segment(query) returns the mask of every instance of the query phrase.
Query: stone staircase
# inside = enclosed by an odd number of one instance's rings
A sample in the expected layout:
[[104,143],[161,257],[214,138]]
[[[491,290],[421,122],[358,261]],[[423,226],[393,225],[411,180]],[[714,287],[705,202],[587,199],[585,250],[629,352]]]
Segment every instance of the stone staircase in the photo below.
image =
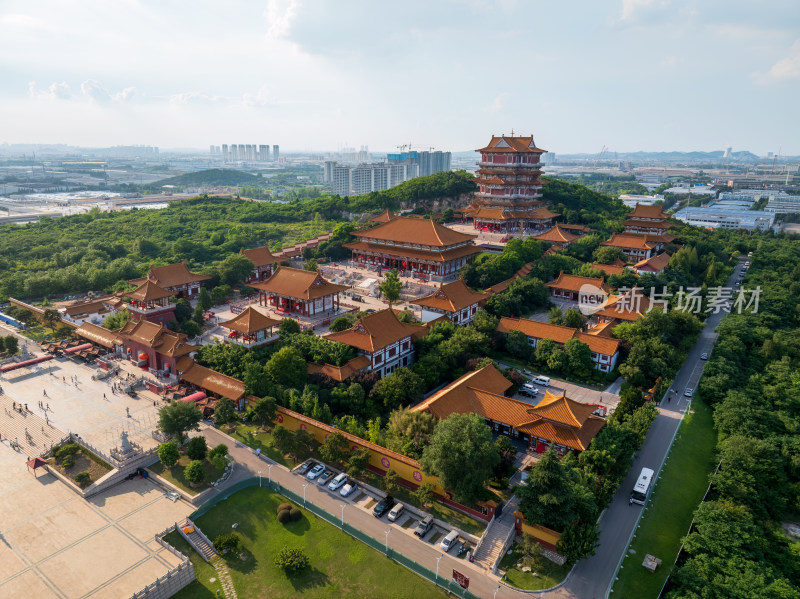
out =
[[503,511],[500,517],[493,520],[476,549],[473,562],[490,571],[499,558],[509,536],[514,534],[514,517],[513,513],[517,508],[518,501],[516,497],[512,497],[507,504],[503,507]]
[[3,441],[10,445],[14,441],[19,444],[19,451],[29,457],[39,456],[49,451],[51,444],[56,444],[66,436],[64,432],[56,428],[50,423],[46,423],[45,418],[39,414],[45,414],[35,405],[29,404],[29,411],[18,412],[13,409],[13,401],[8,395],[0,394],[0,433]]
[[197,532],[197,528],[195,526],[195,531],[186,535],[195,549],[205,561],[210,562],[214,557],[218,555],[215,549],[207,541],[205,537]]

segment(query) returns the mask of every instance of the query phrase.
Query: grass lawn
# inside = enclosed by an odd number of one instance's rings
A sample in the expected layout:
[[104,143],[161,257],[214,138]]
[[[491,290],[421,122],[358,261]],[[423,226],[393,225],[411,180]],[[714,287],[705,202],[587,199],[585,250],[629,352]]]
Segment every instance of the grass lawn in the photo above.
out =
[[185,478],[184,474],[184,470],[191,461],[185,454],[182,454],[178,462],[170,468],[165,468],[160,461],[148,468],[153,472],[191,495],[195,495],[209,488],[211,482],[218,480],[224,471],[216,469],[210,461],[204,459],[205,477],[204,482],[200,485],[192,488]]
[[235,426],[223,425],[218,429],[254,449],[261,449],[262,454],[290,469],[295,467],[298,464],[311,456],[306,456],[296,462],[280,453],[273,445],[271,432],[264,432],[257,425],[236,423]]
[[[314,598],[337,596],[371,599],[375,597],[402,599],[444,597],[444,593],[433,584],[302,508],[303,517],[299,521],[282,525],[276,521],[276,507],[287,499],[266,488],[250,487],[235,494],[196,520],[198,527],[212,540],[219,534],[231,532],[232,523],[239,523],[236,530],[244,543],[246,560],[230,553],[226,558],[238,596],[242,599],[274,599],[295,597]],[[300,548],[310,557],[310,568],[301,574],[289,577],[273,563],[274,558],[283,547]],[[212,597],[219,585],[208,580],[216,575],[209,566],[201,564],[197,571],[198,581],[174,596],[179,599]]]
[[[199,555],[192,548],[189,544],[181,535],[177,530],[165,536],[164,540],[186,556],[191,559],[197,579],[173,597],[205,599],[216,597],[216,592],[222,588],[218,580],[218,576],[216,570]],[[211,579],[215,579],[215,582],[211,583]]]
[[[460,511],[438,502],[434,502],[430,508],[426,508],[424,511],[443,521],[459,528],[465,532],[480,536],[489,524],[485,521],[476,519]],[[418,507],[419,506],[411,490],[405,487],[401,487],[398,491],[392,494],[398,501]],[[369,471],[366,471],[360,478],[375,488],[382,489],[382,485],[383,477]]]
[[48,339],[54,334],[51,328],[40,325],[31,325],[24,330],[19,332],[24,336],[38,343],[39,343]]
[[112,468],[110,465],[86,449],[83,448],[73,455],[74,465],[68,468],[63,467],[62,460],[53,457],[48,460],[49,465],[74,482],[77,474],[84,472],[88,472],[90,478],[88,482],[82,485],[75,482],[79,487],[83,488],[95,482],[107,474]]
[[[640,525],[613,588],[614,596],[625,597],[656,598],[680,549],[681,538],[687,533],[692,517],[708,486],[708,476],[714,466],[714,452],[716,440],[710,408],[699,399],[692,402],[692,412],[686,415],[667,461],[648,504],[648,509],[640,521]],[[647,553],[662,559],[662,566],[652,573],[640,565]]]
[[513,586],[525,590],[540,590],[550,588],[562,582],[572,568],[572,562],[566,562],[562,567],[542,556],[540,560],[541,566],[536,569],[536,576],[531,572],[523,572],[516,564],[524,557],[515,545],[509,554],[504,555],[499,565],[499,569],[505,572],[506,581]]

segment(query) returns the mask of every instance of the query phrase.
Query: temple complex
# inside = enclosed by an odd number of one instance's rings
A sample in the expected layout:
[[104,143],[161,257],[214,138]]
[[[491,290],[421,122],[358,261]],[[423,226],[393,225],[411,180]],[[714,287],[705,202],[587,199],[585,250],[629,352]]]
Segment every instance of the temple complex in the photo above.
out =
[[494,232],[521,234],[544,230],[552,226],[552,219],[559,215],[545,208],[540,200],[543,183],[539,177],[541,173],[540,157],[547,151],[536,147],[533,136],[512,136],[493,136],[487,146],[478,150],[481,154],[476,180],[479,190],[472,205],[463,212],[472,219],[476,229]]
[[278,336],[274,329],[281,321],[267,316],[250,306],[232,319],[219,324],[229,330],[226,340],[249,348],[267,344],[277,340]]
[[574,241],[579,238],[578,236],[564,229],[558,223],[555,226],[544,232],[534,236],[535,239],[550,243],[555,246],[566,248]]
[[147,277],[131,280],[127,283],[139,286],[149,280],[161,288],[169,291],[178,298],[192,298],[198,296],[201,283],[212,278],[208,276],[190,272],[184,260],[178,263],[162,266],[151,266]]
[[253,270],[249,277],[244,283],[249,283],[257,281],[262,281],[270,277],[276,264],[280,262],[279,258],[272,254],[267,246],[248,249],[243,249],[239,252],[249,259],[253,264]]
[[437,319],[444,315],[452,322],[459,325],[468,325],[473,319],[479,306],[489,298],[491,294],[472,291],[460,277],[455,281],[441,286],[437,291],[430,295],[410,302],[410,303],[421,307],[421,319],[423,323]]
[[339,294],[349,286],[330,283],[317,272],[302,270],[284,266],[280,266],[269,279],[249,285],[258,291],[259,304],[274,309],[278,314],[312,316],[318,315],[338,310],[340,301]]
[[471,262],[481,250],[473,244],[475,236],[455,231],[441,225],[430,219],[411,218],[398,216],[368,229],[352,233],[360,240],[343,246],[352,250],[352,260],[361,266],[370,267],[378,271],[396,269],[406,276],[420,275],[438,281],[454,279],[462,266]]
[[175,374],[176,366],[178,359],[189,355],[198,350],[199,346],[188,344],[186,334],[172,332],[162,324],[151,323],[145,320],[130,321],[116,333],[122,344],[122,353],[131,361],[141,368],[165,374]]

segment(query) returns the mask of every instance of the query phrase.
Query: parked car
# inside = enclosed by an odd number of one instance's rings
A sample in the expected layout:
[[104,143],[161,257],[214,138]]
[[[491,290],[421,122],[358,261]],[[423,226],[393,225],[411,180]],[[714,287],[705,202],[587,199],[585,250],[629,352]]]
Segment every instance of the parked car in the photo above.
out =
[[700,355],[700,359],[703,360],[707,360],[709,356],[708,353],[704,352]]
[[441,549],[446,553],[455,545],[458,537],[458,533],[456,531],[452,531],[446,535],[440,544]]
[[373,510],[373,516],[380,518],[396,504],[396,501],[389,495],[379,501],[375,506]]
[[693,389],[691,388],[686,388],[684,394],[687,397],[692,397],[693,395]]
[[414,531],[414,534],[422,538],[426,535],[433,526],[433,515],[427,515],[420,521]]
[[316,462],[310,461],[309,461],[302,464],[298,467],[297,472],[299,474],[306,474],[309,470],[317,465]]
[[400,503],[396,503],[389,512],[387,517],[389,521],[393,522],[397,520],[404,511],[404,505]]
[[549,377],[541,375],[534,377],[530,382],[535,383],[545,387],[548,387],[550,384],[550,377]]
[[319,485],[326,485],[333,475],[333,472],[329,470],[325,470],[321,476],[319,476],[319,478],[317,482]]
[[519,393],[530,397],[534,397],[538,394],[539,390],[535,387],[529,383],[524,383],[519,390]]
[[339,489],[345,483],[347,479],[347,475],[344,473],[340,473],[329,483],[328,487],[331,491],[335,491]]
[[306,477],[310,480],[314,480],[324,472],[326,467],[321,464],[317,464],[307,473]]
[[353,491],[357,489],[357,484],[353,481],[347,481],[345,485],[341,488],[340,495],[344,497],[348,497]]

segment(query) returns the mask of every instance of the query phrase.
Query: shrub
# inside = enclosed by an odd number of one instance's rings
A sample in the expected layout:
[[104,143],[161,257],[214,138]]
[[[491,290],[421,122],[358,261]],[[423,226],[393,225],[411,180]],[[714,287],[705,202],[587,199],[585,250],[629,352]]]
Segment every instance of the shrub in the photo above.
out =
[[90,482],[90,476],[88,472],[80,472],[74,476],[75,482],[82,486]]
[[288,523],[291,519],[290,510],[280,510],[277,515],[277,519],[279,523],[284,524]]
[[63,460],[67,456],[72,456],[80,450],[80,446],[76,443],[68,443],[56,449],[55,452],[56,457]]
[[214,455],[210,460],[214,467],[218,470],[224,470],[227,464],[227,461],[225,457],[220,455]]
[[288,503],[281,503],[278,508],[278,512],[280,512],[284,510],[288,510],[292,508],[292,505]]
[[283,569],[288,573],[296,573],[308,567],[310,562],[308,557],[301,549],[291,549],[287,547],[284,547],[275,558],[275,564]]
[[241,539],[237,534],[233,533],[219,534],[214,540],[213,543],[214,548],[220,553],[224,553],[228,551],[236,553],[241,549]]
[[205,478],[205,470],[202,462],[198,460],[194,460],[188,464],[184,470],[184,475],[187,481],[192,484],[201,484]]
[[74,456],[73,454],[68,454],[61,458],[61,465],[66,469],[70,468],[74,465],[75,461]]
[[200,436],[196,437],[193,437],[189,442],[187,446],[187,454],[190,459],[203,461],[209,452],[205,438]]
[[208,455],[209,459],[211,459],[216,456],[226,456],[229,452],[228,447],[224,443],[220,443],[209,451]]
[[292,521],[299,521],[302,517],[302,512],[298,509],[293,507],[289,510],[289,514]]

